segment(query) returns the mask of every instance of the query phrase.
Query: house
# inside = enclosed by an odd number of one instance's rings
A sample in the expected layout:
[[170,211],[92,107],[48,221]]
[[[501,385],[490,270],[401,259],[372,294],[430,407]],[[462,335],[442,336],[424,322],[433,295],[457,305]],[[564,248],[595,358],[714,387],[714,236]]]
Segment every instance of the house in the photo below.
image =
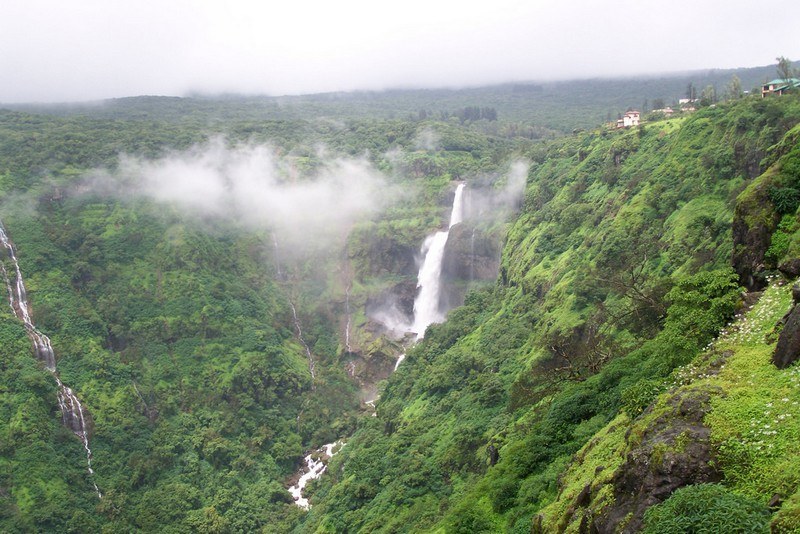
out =
[[624,128],[632,126],[638,126],[640,121],[640,112],[635,110],[627,111],[622,118],[617,120],[617,128]]
[[655,109],[654,108],[653,113],[663,113],[665,116],[670,117],[674,112],[674,111],[671,107],[667,107],[665,108],[659,109]]
[[775,79],[767,83],[762,86],[762,98],[768,95],[782,95],[792,89],[800,89],[800,79],[794,78],[788,79]]

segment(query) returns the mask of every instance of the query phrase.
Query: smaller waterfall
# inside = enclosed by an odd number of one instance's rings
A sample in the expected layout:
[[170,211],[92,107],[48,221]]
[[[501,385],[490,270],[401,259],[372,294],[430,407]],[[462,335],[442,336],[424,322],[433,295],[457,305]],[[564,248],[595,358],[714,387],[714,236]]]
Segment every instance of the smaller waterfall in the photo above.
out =
[[345,291],[346,300],[345,301],[345,311],[347,319],[346,318],[345,333],[345,348],[348,353],[353,353],[350,341],[350,336],[352,320],[352,315],[350,307],[350,290],[352,286],[348,285]]
[[[21,272],[14,248],[0,223],[0,244],[5,250],[14,267],[14,284],[12,284],[7,270],[4,263],[0,260],[0,272],[5,280],[9,297],[9,303],[14,314],[23,324],[33,345],[35,355],[53,375],[58,385],[58,402],[62,417],[63,424],[81,439],[87,456],[87,468],[90,475],[94,474],[91,464],[92,460],[92,452],[89,446],[88,430],[83,407],[79,400],[72,390],[61,381],[56,372],[56,366],[55,355],[49,338],[38,330],[32,321],[25,287]],[[92,482],[99,499],[103,497],[96,484]]]
[[421,249],[424,256],[423,262],[418,274],[418,293],[414,303],[414,321],[410,331],[417,333],[417,340],[422,338],[426,329],[430,324],[444,321],[444,316],[439,307],[439,301],[441,286],[441,273],[445,247],[449,236],[449,229],[461,222],[463,217],[463,196],[465,184],[461,183],[457,187],[449,223],[447,230],[439,231],[427,237]]
[[[303,497],[302,493],[304,489],[309,482],[318,478],[323,474],[327,467],[327,463],[334,454],[344,446],[343,441],[337,441],[333,443],[325,445],[319,449],[308,454],[304,459],[306,470],[295,485],[289,488],[289,492],[293,497],[297,506],[306,509],[310,509],[310,504],[307,498]],[[339,447],[335,453],[333,449]]]
[[273,246],[275,255],[274,262],[275,262],[276,274],[278,280],[283,280],[283,275],[280,263],[279,247],[276,234],[273,230],[272,234]]
[[[289,300],[289,304],[293,314],[293,319],[297,334],[298,339],[304,348],[307,355],[310,374],[311,374],[312,380],[316,378],[315,369],[315,363],[310,348],[305,341],[303,335],[300,323],[296,309],[293,303]],[[312,388],[314,387],[312,383]]]

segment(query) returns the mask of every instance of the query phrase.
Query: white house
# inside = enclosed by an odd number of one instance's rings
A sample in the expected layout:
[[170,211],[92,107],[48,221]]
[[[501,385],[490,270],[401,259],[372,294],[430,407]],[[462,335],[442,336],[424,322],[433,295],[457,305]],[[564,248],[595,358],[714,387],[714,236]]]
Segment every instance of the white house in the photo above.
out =
[[617,121],[617,128],[624,128],[632,126],[638,126],[640,122],[640,111],[632,110],[625,113],[623,117]]

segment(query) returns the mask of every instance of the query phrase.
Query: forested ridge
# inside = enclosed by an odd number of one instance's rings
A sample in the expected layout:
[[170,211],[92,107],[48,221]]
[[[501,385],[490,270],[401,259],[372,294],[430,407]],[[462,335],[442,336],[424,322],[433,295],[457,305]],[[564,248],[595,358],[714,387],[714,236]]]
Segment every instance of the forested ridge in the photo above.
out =
[[[767,529],[770,501],[777,494],[786,503],[773,520],[790,531],[797,491],[796,444],[792,440],[798,395],[792,370],[778,372],[768,360],[788,305],[786,285],[747,316],[757,327],[747,330],[746,342],[724,329],[743,309],[738,263],[732,265],[734,211],[742,208],[754,188],[766,193],[761,172],[796,192],[795,162],[798,101],[752,99],[704,110],[684,119],[655,122],[627,132],[596,130],[533,148],[524,209],[508,230],[498,284],[468,295],[465,305],[451,313],[446,323],[434,326],[388,382],[378,406],[378,417],[364,421],[321,483],[305,529],[329,532],[355,531],[530,532],[639,530],[645,510],[686,485],[722,482],[693,513],[712,521],[747,510],[745,522],[710,523],[748,531]],[[771,407],[775,396],[792,409],[781,414],[781,430],[769,430],[753,449],[733,451],[760,402]],[[776,267],[786,261],[787,245],[760,261],[760,279],[750,290],[786,282]],[[778,198],[781,190],[773,186],[763,204],[742,218],[761,218],[775,232],[769,198]],[[753,370],[714,380],[728,361]],[[732,390],[749,408],[718,407]],[[780,223],[794,232],[796,201],[781,211],[792,214]],[[661,533],[672,516],[667,513],[646,527]],[[756,447],[780,449],[766,459]],[[758,383],[767,376],[781,387]]]
[[[24,328],[5,303],[0,314],[0,411],[0,529],[5,531],[314,532],[679,532],[698,524],[727,531],[793,531],[800,528],[799,396],[797,366],[772,364],[773,349],[794,327],[784,317],[792,302],[791,285],[800,273],[800,132],[800,100],[788,96],[737,99],[671,119],[656,117],[632,129],[593,128],[571,134],[526,135],[506,116],[480,112],[475,117],[249,119],[236,104],[228,117],[177,112],[176,117],[11,111],[0,111],[0,216],[17,252],[37,327],[52,338],[61,379],[72,386],[89,411],[94,474],[88,474],[82,443],[60,423],[55,382],[34,358]],[[220,211],[187,211],[178,201],[111,186],[152,161],[179,161],[222,142],[237,157],[255,145],[275,159],[280,186],[309,183],[339,167],[380,177],[383,206],[323,243],[308,237],[301,247],[274,228]],[[459,233],[458,257],[481,253],[487,273],[497,250],[497,279],[477,280],[454,260],[455,293],[467,297],[416,346],[382,333],[369,308],[414,284],[418,246],[444,219],[455,181],[499,199],[512,177],[511,162],[527,165],[522,200],[492,205],[502,216],[467,219]],[[347,442],[310,489],[311,510],[297,508],[287,490],[305,452],[340,438]],[[380,391],[375,413],[362,401],[372,387]],[[408,349],[404,362],[386,379],[398,355]],[[492,101],[476,100],[467,109],[489,109]]]

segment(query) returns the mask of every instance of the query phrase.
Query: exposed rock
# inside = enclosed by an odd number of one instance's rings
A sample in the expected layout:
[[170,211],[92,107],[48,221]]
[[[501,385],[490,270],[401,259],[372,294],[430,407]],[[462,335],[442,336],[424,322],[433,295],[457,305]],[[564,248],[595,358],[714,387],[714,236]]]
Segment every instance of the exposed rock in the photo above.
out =
[[499,239],[492,235],[488,235],[474,226],[467,223],[462,223],[451,228],[445,250],[442,268],[442,273],[445,279],[458,279],[466,281],[479,280],[495,280],[498,273],[500,258],[500,246]]
[[362,401],[370,401],[375,399],[377,395],[377,385],[381,380],[385,380],[392,372],[398,356],[403,350],[402,346],[388,339],[383,335],[377,335],[372,342],[360,349],[358,353],[354,352],[348,353],[345,365],[345,370],[352,380],[358,384],[361,390]]
[[499,237],[487,234],[469,223],[462,223],[451,228],[445,248],[442,266],[442,290],[440,294],[440,308],[444,310],[451,309],[462,304],[469,283],[476,281],[493,281],[497,278],[500,264],[500,241]]
[[792,288],[792,295],[794,303],[796,304],[800,303],[800,284],[795,284]]
[[800,358],[800,306],[795,306],[789,313],[779,337],[772,359],[773,364],[780,369],[785,369]]
[[720,395],[719,387],[712,390],[686,390],[676,393],[668,402],[669,409],[646,426],[641,433],[629,434],[625,439],[630,443],[625,461],[613,476],[614,500],[599,516],[594,517],[592,528],[599,532],[615,532],[618,526],[624,523],[623,532],[635,532],[641,529],[644,512],[651,506],[666,500],[677,489],[691,484],[708,483],[720,480],[721,476],[711,464],[711,448],[709,444],[710,430],[702,424],[712,395]]
[[499,460],[499,452],[497,448],[494,444],[490,444],[487,449],[487,454],[488,452],[490,466],[494,466]]
[[388,330],[392,330],[391,323],[395,322],[407,325],[413,323],[413,309],[417,288],[415,279],[408,279],[395,285],[384,291],[367,299],[365,306],[366,316],[386,326]]
[[790,278],[795,278],[800,276],[800,258],[792,258],[781,263],[778,268],[783,274]]
[[392,237],[369,235],[361,239],[359,246],[352,257],[357,265],[357,272],[358,278],[388,276],[400,274],[406,276],[415,276],[417,268],[417,256],[419,248],[417,244],[405,244]]
[[587,483],[578,495],[575,500],[575,504],[581,507],[585,507],[589,505],[591,501],[591,485]]
[[750,290],[757,290],[766,286],[766,280],[760,275],[764,268],[764,261],[765,255],[771,243],[771,236],[777,226],[779,219],[779,215],[773,208],[767,192],[768,184],[766,180],[747,192],[747,196],[736,205],[732,226],[733,240],[732,266],[740,277],[740,282]]
[[749,309],[757,303],[763,294],[763,291],[753,291],[749,292],[742,293],[742,298],[743,304],[745,309]]

